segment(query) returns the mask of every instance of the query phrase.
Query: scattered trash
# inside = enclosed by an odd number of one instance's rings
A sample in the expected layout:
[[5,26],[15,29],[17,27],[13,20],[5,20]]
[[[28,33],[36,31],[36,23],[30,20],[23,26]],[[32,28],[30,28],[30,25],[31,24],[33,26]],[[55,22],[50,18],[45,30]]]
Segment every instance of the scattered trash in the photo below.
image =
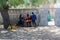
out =
[[14,25],[9,25],[8,30],[12,30],[10,29],[16,30],[18,28]]
[[13,24],[12,29],[16,30],[18,28],[14,25]]
[[0,28],[4,28],[4,26],[2,25],[0,25]]
[[7,29],[10,30],[12,29],[12,26],[10,24]]

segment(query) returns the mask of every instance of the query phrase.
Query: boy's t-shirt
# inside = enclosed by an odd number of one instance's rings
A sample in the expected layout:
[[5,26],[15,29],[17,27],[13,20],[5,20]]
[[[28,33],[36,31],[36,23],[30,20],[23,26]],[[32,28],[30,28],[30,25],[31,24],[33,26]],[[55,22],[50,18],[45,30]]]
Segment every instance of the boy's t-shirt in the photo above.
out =
[[31,16],[26,16],[26,22],[31,22],[30,17]]
[[52,18],[50,14],[48,14],[48,20],[52,20],[50,19]]

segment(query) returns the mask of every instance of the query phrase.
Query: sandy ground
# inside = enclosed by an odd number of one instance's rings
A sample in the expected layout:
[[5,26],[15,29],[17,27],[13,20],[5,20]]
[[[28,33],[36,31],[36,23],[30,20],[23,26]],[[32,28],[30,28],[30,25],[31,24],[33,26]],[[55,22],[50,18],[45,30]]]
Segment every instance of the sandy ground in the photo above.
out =
[[28,27],[22,27],[24,28],[20,27],[16,30],[6,30],[0,29],[0,39],[8,40],[6,39],[13,40],[60,40],[60,27],[52,26],[43,26],[39,27],[30,27],[26,28]]
[[[34,27],[19,27],[15,30],[5,30],[1,28],[4,28],[0,26],[1,27],[0,30],[0,40],[60,40],[60,27],[52,26],[54,25],[54,23],[55,22],[51,21],[49,23],[49,26],[44,26]],[[50,25],[52,25],[51,27]]]

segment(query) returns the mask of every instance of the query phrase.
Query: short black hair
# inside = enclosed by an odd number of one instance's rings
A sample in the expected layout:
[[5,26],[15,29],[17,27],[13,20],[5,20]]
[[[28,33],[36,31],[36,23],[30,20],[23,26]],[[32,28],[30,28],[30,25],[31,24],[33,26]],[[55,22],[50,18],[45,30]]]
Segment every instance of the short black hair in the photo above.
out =
[[29,16],[29,14],[26,15]]
[[31,13],[34,14],[34,12]]

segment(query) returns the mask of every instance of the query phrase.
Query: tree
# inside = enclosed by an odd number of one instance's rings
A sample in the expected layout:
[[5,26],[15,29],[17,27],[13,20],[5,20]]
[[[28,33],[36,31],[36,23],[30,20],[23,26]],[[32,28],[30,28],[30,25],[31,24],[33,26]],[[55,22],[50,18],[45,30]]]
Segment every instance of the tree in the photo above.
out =
[[23,4],[23,0],[0,0],[0,11],[3,19],[4,27],[6,30],[10,24],[10,21],[8,11],[10,6],[14,6],[14,7],[20,4]]
[[54,3],[56,3],[56,0],[54,0]]
[[30,0],[31,5],[34,6],[38,6],[44,2],[48,1],[46,0]]
[[10,6],[14,6],[15,7],[21,4],[24,4],[24,0],[8,0],[8,5]]

